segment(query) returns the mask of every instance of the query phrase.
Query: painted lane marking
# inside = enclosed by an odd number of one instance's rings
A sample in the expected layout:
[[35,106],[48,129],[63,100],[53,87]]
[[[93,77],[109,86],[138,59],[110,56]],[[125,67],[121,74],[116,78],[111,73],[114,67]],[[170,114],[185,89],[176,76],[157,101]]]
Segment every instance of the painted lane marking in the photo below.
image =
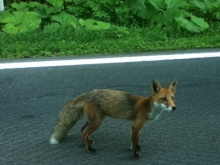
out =
[[0,63],[0,69],[10,69],[27,68],[46,67],[65,66],[84,65],[104,64],[121,63],[141,62],[152,61],[172,60],[189,59],[207,58],[220,57],[220,52],[209,52],[207,53],[186,53],[171,55],[163,55],[143,56],[132,56],[104,58],[100,58],[82,59],[62,60],[53,60],[43,61],[23,62],[18,62],[4,63]]

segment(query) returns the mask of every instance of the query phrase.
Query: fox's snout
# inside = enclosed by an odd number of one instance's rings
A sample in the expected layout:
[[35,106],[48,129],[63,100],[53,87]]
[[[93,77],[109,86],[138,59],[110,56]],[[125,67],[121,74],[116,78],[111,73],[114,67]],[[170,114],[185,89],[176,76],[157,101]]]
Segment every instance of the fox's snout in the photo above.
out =
[[176,106],[173,106],[172,109],[172,111],[175,111],[176,110]]
[[173,112],[175,109],[176,111],[176,106],[174,105],[170,106],[162,103],[154,102],[155,108],[161,108],[161,109],[166,111]]
[[162,109],[172,112],[176,110],[176,106],[169,106],[165,108],[165,107]]

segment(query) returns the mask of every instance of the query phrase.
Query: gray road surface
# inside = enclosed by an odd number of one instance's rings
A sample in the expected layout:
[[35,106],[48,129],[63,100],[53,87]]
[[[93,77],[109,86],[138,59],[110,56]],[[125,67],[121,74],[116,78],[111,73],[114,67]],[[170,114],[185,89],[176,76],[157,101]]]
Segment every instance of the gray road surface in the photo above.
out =
[[[220,164],[220,63],[220,58],[165,61],[119,64],[95,65],[24,69],[0,70],[0,149],[0,164],[55,164],[123,164],[143,164],[156,165],[160,164],[165,165],[177,164],[184,165],[194,164],[205,165],[216,165]],[[140,143],[143,149],[140,154],[140,158],[138,162],[131,159],[130,152],[131,126],[131,122],[123,121],[107,118],[100,129],[94,133],[92,137],[96,142],[95,147],[99,153],[93,156],[85,151],[80,128],[84,124],[85,119],[77,123],[63,142],[57,145],[49,145],[49,139],[53,128],[57,121],[59,112],[66,103],[73,97],[96,88],[107,88],[121,90],[140,95],[149,95],[151,92],[151,82],[154,78],[159,81],[165,86],[174,79],[178,80],[176,99],[177,110],[171,114],[163,114],[158,121],[146,124],[142,131]]]

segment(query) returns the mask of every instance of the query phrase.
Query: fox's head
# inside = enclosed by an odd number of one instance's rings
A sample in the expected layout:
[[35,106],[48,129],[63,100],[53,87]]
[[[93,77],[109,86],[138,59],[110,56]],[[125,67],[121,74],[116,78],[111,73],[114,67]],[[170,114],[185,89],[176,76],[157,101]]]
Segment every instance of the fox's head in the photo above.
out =
[[159,108],[166,111],[174,111],[176,108],[174,101],[174,96],[177,83],[177,81],[175,80],[169,84],[170,85],[166,88],[161,87],[161,86],[157,81],[153,80],[152,85],[153,92],[153,96],[154,104],[155,108]]

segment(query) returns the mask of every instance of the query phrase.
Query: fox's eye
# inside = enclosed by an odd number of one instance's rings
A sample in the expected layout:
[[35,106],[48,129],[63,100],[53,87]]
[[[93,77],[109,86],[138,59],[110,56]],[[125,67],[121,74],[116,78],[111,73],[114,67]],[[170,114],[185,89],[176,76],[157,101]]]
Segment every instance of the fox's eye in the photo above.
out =
[[172,95],[171,99],[174,100],[174,97]]
[[164,97],[159,99],[162,101],[166,101],[166,98]]

